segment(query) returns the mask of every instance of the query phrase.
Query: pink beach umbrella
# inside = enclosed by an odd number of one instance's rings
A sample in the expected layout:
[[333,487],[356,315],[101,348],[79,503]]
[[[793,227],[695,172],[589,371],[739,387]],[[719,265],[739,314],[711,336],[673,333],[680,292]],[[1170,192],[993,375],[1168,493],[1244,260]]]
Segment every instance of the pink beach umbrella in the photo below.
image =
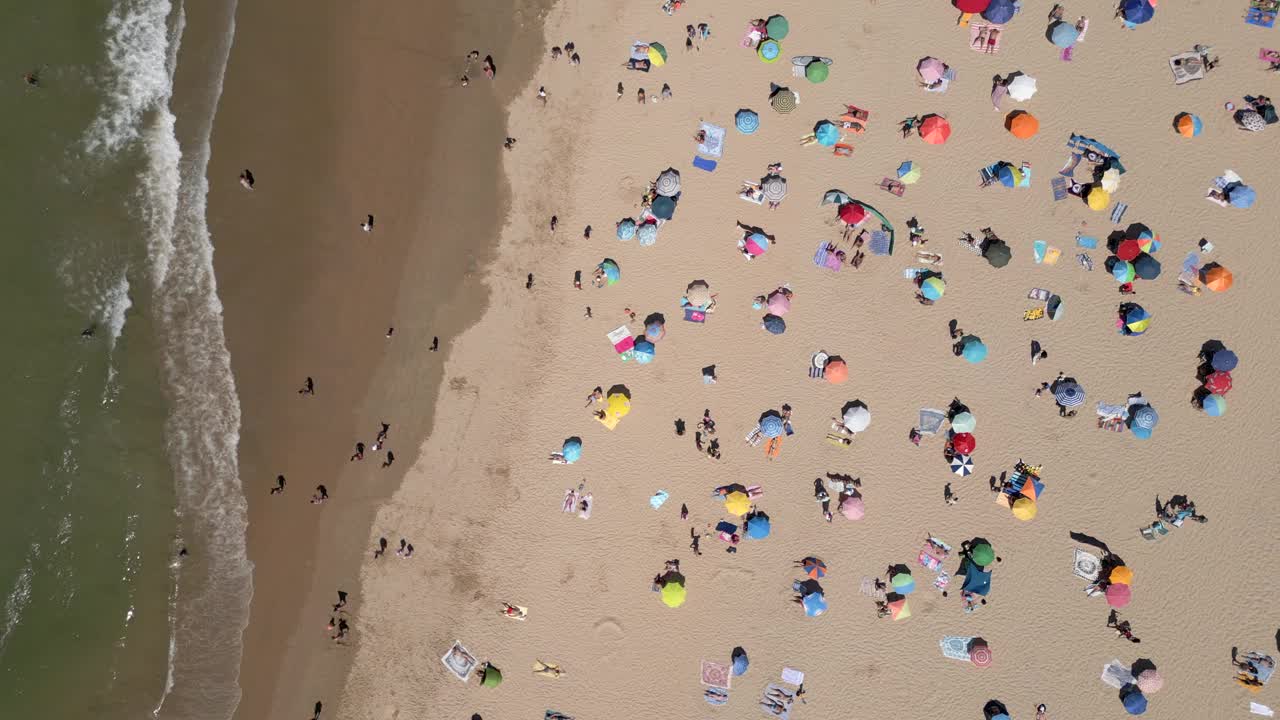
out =
[[939,59],[932,57],[926,57],[919,61],[917,67],[917,71],[922,81],[929,85],[936,83],[942,79],[946,69],[945,64]]
[[1131,599],[1131,589],[1129,585],[1120,583],[1111,583],[1107,588],[1105,593],[1108,604],[1113,607],[1122,608],[1128,605]]
[[860,520],[865,516],[865,507],[863,499],[857,496],[848,496],[840,504],[839,510],[847,519],[855,521]]
[[1157,669],[1149,668],[1142,671],[1138,676],[1136,682],[1138,687],[1143,693],[1148,695],[1159,691],[1163,686],[1163,679]]
[[791,301],[782,291],[776,291],[768,296],[767,305],[770,313],[778,316],[782,316],[788,313],[791,307]]
[[753,256],[759,256],[764,254],[767,250],[769,246],[769,241],[762,233],[752,233],[744,239],[744,245],[747,252]]

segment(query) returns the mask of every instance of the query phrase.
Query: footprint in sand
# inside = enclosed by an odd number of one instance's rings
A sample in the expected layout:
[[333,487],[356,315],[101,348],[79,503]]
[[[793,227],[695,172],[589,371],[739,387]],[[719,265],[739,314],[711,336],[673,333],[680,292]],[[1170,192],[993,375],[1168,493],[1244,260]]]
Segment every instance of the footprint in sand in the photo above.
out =
[[572,565],[567,565],[562,574],[559,582],[562,586],[567,584],[572,581],[575,575],[575,571]]
[[603,651],[597,660],[598,664],[605,664],[611,662],[615,659],[625,634],[620,624],[614,618],[602,618],[594,624],[594,638],[601,647]]
[[393,705],[387,705],[382,708],[378,714],[379,720],[397,720],[400,711],[399,708]]

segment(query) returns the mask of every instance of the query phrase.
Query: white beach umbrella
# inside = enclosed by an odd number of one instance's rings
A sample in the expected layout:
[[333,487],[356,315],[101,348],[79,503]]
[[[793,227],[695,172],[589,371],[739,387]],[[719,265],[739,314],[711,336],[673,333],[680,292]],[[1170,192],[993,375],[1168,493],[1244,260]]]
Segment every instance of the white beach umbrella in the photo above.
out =
[[1024,74],[1020,74],[1013,79],[1007,86],[1009,97],[1016,101],[1021,102],[1028,100],[1037,92],[1037,82],[1036,78]]

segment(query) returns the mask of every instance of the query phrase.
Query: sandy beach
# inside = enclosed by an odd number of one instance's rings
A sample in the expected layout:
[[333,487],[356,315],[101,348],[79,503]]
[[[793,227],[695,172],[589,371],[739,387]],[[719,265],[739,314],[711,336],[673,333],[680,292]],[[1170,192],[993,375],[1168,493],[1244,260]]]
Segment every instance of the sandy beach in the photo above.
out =
[[[228,317],[228,336],[245,413],[241,463],[251,502],[256,598],[247,637],[241,717],[308,712],[317,698],[343,718],[534,717],[551,708],[578,718],[707,714],[698,666],[745,647],[752,667],[729,688],[731,713],[748,718],[785,666],[804,671],[807,703],[792,708],[800,719],[874,715],[977,718],[992,698],[1026,719],[1044,702],[1050,718],[1123,716],[1117,690],[1098,681],[1107,662],[1151,659],[1165,679],[1150,712],[1168,718],[1243,717],[1251,700],[1276,705],[1273,687],[1255,696],[1232,683],[1231,649],[1271,651],[1277,636],[1264,550],[1278,541],[1270,439],[1277,340],[1264,330],[1278,255],[1262,243],[1274,221],[1268,135],[1240,131],[1222,105],[1266,90],[1265,31],[1241,24],[1243,8],[1161,7],[1152,22],[1124,30],[1107,3],[1069,4],[1065,17],[1091,20],[1069,63],[1045,37],[1047,7],[1029,7],[1005,26],[998,54],[974,52],[952,6],[691,3],[669,18],[656,3],[600,4],[561,0],[529,43],[542,45],[540,65],[516,87],[503,69],[515,47],[494,52],[500,77],[456,88],[442,71],[420,95],[387,97],[385,89],[421,85],[421,48],[406,5],[358,16],[396,37],[352,31],[353,19],[332,23],[339,48],[278,57],[301,69],[323,55],[332,73],[286,73],[231,102],[218,121],[270,129],[233,153],[214,146],[213,177],[233,177],[250,156],[259,184],[250,196],[215,189],[211,205]],[[822,193],[837,188],[881,211],[897,231],[895,252],[834,273],[813,264],[815,246],[843,230]],[[1121,223],[1050,190],[1075,132],[1113,147],[1127,169],[1112,200],[1129,205]],[[965,614],[959,591],[943,598],[915,557],[929,534],[954,545],[981,535],[999,554],[986,604]],[[1122,297],[1097,248],[1092,272],[1075,262],[1077,234],[1104,238],[1138,221],[1160,234],[1162,275]],[[506,102],[508,204],[462,191],[465,173],[435,174],[501,149],[501,115],[442,114],[455,142],[432,151],[412,132],[434,108]],[[1143,642],[1131,645],[1106,626],[1107,600],[1088,596],[1073,567],[1074,531],[1099,538],[1134,571],[1132,603],[1120,611]],[[730,547],[711,535],[694,556],[688,538],[729,516],[711,490],[732,483],[761,486],[773,534]],[[944,408],[958,397],[977,419],[973,475],[952,474],[941,435],[910,443],[919,408]],[[681,171],[682,198],[652,248],[615,239],[614,223],[637,215],[647,184],[668,166]],[[1191,406],[1199,348],[1218,338],[1241,357],[1228,415],[1216,419]],[[995,503],[987,481],[1021,460],[1043,467],[1038,517],[1023,523]],[[653,364],[622,363],[605,334],[629,321],[624,309],[667,317]],[[908,620],[880,619],[863,583],[898,562],[910,566],[917,581]],[[823,521],[812,483],[827,472],[861,477],[866,519]],[[1141,392],[1160,413],[1150,440],[1097,427],[1093,408]],[[849,159],[797,141],[823,119],[836,120],[848,103],[871,111]],[[812,555],[827,562],[825,615],[810,618],[792,602],[793,560]],[[738,41],[749,20],[776,12],[791,20],[779,63],[766,65]],[[1187,254],[1232,268],[1236,284],[1226,293],[1181,294],[1175,279]],[[1155,501],[1184,493],[1212,520],[1144,541]],[[454,640],[504,672],[500,688],[458,682],[439,661]],[[904,275],[917,249],[941,254],[947,294],[926,308]],[[790,404],[794,429],[774,459],[743,441],[763,412]],[[353,440],[369,441],[383,420],[406,476],[344,461]],[[610,432],[582,406],[594,386],[627,386],[633,410]],[[1229,167],[1259,191],[1253,209],[1224,208],[1203,200],[1206,188]],[[785,335],[766,334],[751,299],[787,283],[795,293]],[[1033,390],[1063,371],[1088,391],[1078,417],[1065,418]],[[1203,80],[1174,86],[1167,58],[1201,43],[1222,60]],[[789,192],[776,211],[737,198],[742,181],[759,179],[778,162]],[[1020,71],[1039,79],[1035,97],[992,111],[990,77]],[[874,419],[846,448],[823,439],[850,400],[863,400]],[[989,226],[1013,249],[1009,265],[997,269],[955,240]],[[995,660],[986,670],[941,656],[943,636],[984,637]],[[332,646],[323,628],[334,588],[352,590],[350,645]],[[705,324],[682,322],[679,299],[693,279],[708,280],[718,305]],[[260,48],[287,10],[242,8],[238,41]],[[699,121],[728,128],[714,173],[691,166]],[[979,169],[1001,160],[1033,168],[1030,188],[979,187]],[[689,600],[672,610],[649,587],[671,558],[680,559]],[[953,132],[942,146],[896,131],[902,117],[944,114]],[[622,69],[633,41],[663,42],[670,57],[647,74]],[[932,55],[956,71],[946,94],[919,88],[915,64]],[[1145,335],[1125,338],[1114,327],[1120,301],[1140,302],[1153,316]],[[736,221],[763,227],[777,242],[751,263],[738,252]],[[990,348],[985,361],[971,365],[951,352],[950,319]],[[844,357],[850,380],[838,386],[808,377],[816,351]],[[1062,296],[1063,319],[1023,321],[1033,287]],[[705,408],[716,419],[722,459],[697,452],[692,435]],[[791,74],[793,55],[831,57],[830,79],[818,85]],[[496,43],[482,34],[431,47],[447,65]],[[876,187],[908,159],[924,170],[899,198]],[[307,133],[291,133],[290,112],[335,103],[369,114],[317,113]],[[583,485],[595,501],[590,520],[560,512],[565,490]],[[378,536],[415,543],[412,560],[370,558]],[[1040,133],[1020,141],[1003,128],[1007,111],[1033,112]],[[787,115],[769,109],[770,82],[796,89],[801,104]],[[582,438],[583,458],[571,466],[546,462],[568,436]],[[588,282],[604,257],[618,262],[621,281],[599,290]],[[504,221],[495,255],[465,256],[497,231],[461,223]],[[379,138],[324,156],[314,142],[332,136]],[[1203,134],[1184,139],[1170,125],[1180,111],[1203,118]],[[265,494],[276,472],[290,476],[287,510]],[[330,478],[331,501],[319,509],[305,504],[316,478]],[[761,128],[749,136],[733,129],[737,109],[758,112]],[[684,51],[685,24],[709,23],[712,35]],[[528,672],[536,659],[559,664],[567,673],[555,681]],[[1062,250],[1056,265],[1033,262],[1035,240]],[[226,92],[252,71],[233,51]],[[381,219],[388,194],[418,214]],[[912,249],[905,227],[915,215],[929,243]],[[502,601],[529,608],[524,623],[500,617]],[[259,252],[263,239],[287,235],[290,252]],[[488,292],[487,312],[463,333],[458,329]],[[581,65],[547,52],[573,40]],[[355,227],[367,211],[380,218],[371,238]],[[295,396],[304,376],[316,376],[317,397]],[[637,87],[653,98],[667,82],[672,97],[637,105]],[[715,364],[719,382],[704,385],[700,369]],[[434,334],[448,347],[445,357],[426,350]],[[1032,339],[1050,355],[1031,365]]]

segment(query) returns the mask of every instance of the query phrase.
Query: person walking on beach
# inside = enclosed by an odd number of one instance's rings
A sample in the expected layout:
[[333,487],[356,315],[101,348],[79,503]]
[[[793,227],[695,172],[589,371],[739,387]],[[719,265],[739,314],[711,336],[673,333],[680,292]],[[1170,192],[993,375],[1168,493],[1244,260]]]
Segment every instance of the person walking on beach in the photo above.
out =
[[558,225],[558,215],[552,215],[549,222],[550,230],[553,234],[555,232]]
[[328,498],[327,487],[322,484],[316,486],[316,491],[311,500],[311,504],[323,504]]
[[958,504],[958,497],[954,494],[950,481],[944,485],[944,500],[947,506]]
[[639,88],[637,92],[637,103],[643,105],[646,101],[644,88]]
[[592,318],[592,311],[590,306],[586,306],[585,311],[585,318],[590,319]]
[[255,182],[253,174],[249,169],[244,169],[240,175],[239,180],[241,185],[247,190],[252,190]]
[[386,459],[381,467],[386,468],[390,467],[394,463],[395,457],[392,451],[388,450],[386,453]]
[[671,89],[668,84],[664,83],[661,90],[661,98],[664,100],[668,100],[672,98],[673,94]]
[[[336,611],[347,606],[348,592],[341,590],[337,590],[338,602],[337,604],[333,605],[333,611]],[[316,707],[319,707],[318,702]]]
[[314,386],[314,382],[311,376],[306,377],[302,388],[298,392],[299,394],[310,395],[315,395]]
[[387,439],[389,432],[390,424],[384,422],[380,422],[381,428],[376,437],[375,444],[380,445]]
[[504,149],[508,150],[512,150],[517,141],[514,137],[506,137],[503,144]]
[[314,705],[313,714],[312,720],[319,720],[322,711],[323,705],[322,701],[317,700]]
[[624,93],[624,88],[623,83],[619,81],[617,84],[616,93],[617,91],[617,100],[620,100]]
[[434,352],[438,351],[439,345],[439,340],[438,336],[433,336],[433,340],[430,349],[430,351]]
[[700,543],[701,537],[691,526],[690,531],[691,540],[690,547],[695,555],[699,556],[703,553],[700,552]]
[[592,228],[589,224],[584,229],[584,234],[583,232],[584,239],[590,239]]
[[371,232],[374,226],[374,217],[372,214],[368,214],[366,219],[360,226],[363,231],[367,233]]
[[545,108],[547,102],[547,94],[544,86],[539,86],[538,93],[537,97]]
[[388,540],[384,537],[380,537],[378,543],[378,548],[374,552],[373,557],[375,560],[380,558],[385,552],[388,546]]
[[276,480],[277,482],[275,486],[271,489],[269,494],[272,495],[282,494],[284,492],[286,480],[284,475],[278,475]]
[[355,453],[351,456],[350,461],[363,460],[365,448],[364,442],[357,442],[355,445]]
[[525,286],[527,290],[531,290],[533,286],[534,282],[534,276],[532,272],[527,274],[526,286]]

